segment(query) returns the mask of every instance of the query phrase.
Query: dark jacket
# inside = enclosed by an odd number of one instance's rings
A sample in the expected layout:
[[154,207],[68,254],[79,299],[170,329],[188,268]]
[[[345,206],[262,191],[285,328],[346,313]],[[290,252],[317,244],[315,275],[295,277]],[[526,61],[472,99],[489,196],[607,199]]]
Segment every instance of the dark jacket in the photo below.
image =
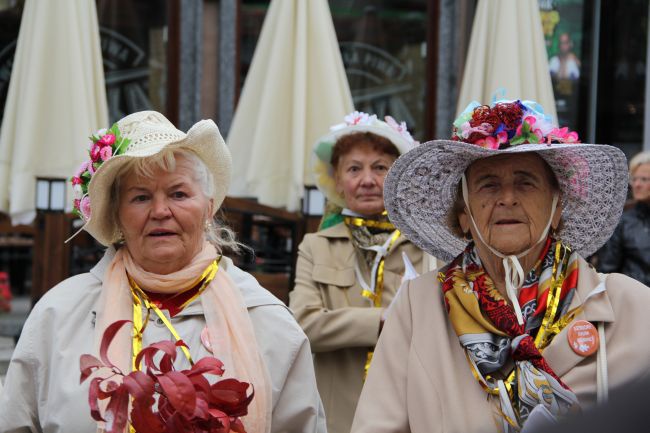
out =
[[627,275],[641,282],[646,285],[650,285],[650,204],[644,203],[637,203],[634,207],[625,210],[617,227],[610,239],[601,249],[598,254],[598,263],[597,267],[600,272],[607,273],[619,272]]

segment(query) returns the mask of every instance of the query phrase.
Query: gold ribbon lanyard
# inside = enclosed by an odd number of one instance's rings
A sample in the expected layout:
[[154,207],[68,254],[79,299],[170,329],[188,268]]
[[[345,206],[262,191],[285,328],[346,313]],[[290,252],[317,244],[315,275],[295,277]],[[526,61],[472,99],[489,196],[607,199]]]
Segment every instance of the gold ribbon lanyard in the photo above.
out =
[[[370,300],[375,307],[381,307],[381,298],[383,287],[384,261],[386,256],[400,235],[400,230],[394,230],[384,244],[380,246],[362,247],[363,249],[376,252],[376,255],[370,273],[371,279],[369,285],[362,276],[358,261],[355,264],[355,274],[357,279],[362,287],[362,296]],[[344,220],[346,224],[361,227],[377,228],[390,230],[395,228],[392,223],[385,221],[378,221],[355,217],[345,216]]]
[[[373,307],[380,308],[382,304],[382,300],[384,276],[384,271],[385,257],[394,245],[400,235],[400,231],[395,229],[382,246],[362,247],[367,250],[375,251],[376,255],[370,273],[371,277],[370,284],[366,282],[361,273],[358,261],[355,264],[355,271],[356,277],[362,287],[362,296],[368,299],[372,302]],[[382,221],[368,220],[356,217],[345,216],[344,220],[346,224],[360,227],[364,226],[366,227],[386,229],[394,229],[394,225],[390,222]],[[367,375],[372,359],[374,351],[370,350],[367,354],[367,358],[364,367],[364,380]]]
[[[134,364],[137,355],[142,349],[143,334],[149,319],[151,310],[153,310],[177,341],[181,340],[180,336],[174,328],[169,320],[155,304],[151,302],[146,294],[128,274],[128,278],[134,303],[133,314],[134,333],[132,341],[132,368],[134,372],[140,368]],[[205,270],[200,277],[188,290],[198,289],[195,294],[181,305],[181,310],[198,298],[213,279],[218,269],[218,261],[214,260]],[[191,365],[194,364],[187,346],[180,346]],[[146,316],[143,321],[142,304],[147,310]]]
[[[555,249],[555,254],[546,310],[539,330],[534,340],[535,346],[542,352],[550,343],[553,337],[569,324],[582,309],[582,306],[576,307],[555,321],[560,300],[562,288],[566,275],[570,254],[570,250],[557,241]],[[487,393],[501,398],[503,404],[507,393],[510,403],[514,396],[513,388],[516,375],[516,367],[511,371],[506,380],[498,380],[489,375],[483,377],[476,365],[466,351],[465,353],[475,378]],[[512,427],[519,427],[517,422],[501,410],[501,414]],[[492,385],[496,382],[496,386]]]

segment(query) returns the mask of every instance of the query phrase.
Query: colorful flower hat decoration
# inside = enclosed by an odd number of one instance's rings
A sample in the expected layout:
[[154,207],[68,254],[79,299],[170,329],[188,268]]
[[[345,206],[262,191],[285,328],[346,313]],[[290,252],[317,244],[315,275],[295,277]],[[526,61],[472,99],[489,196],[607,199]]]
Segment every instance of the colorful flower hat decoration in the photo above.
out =
[[490,149],[503,149],[507,147],[523,144],[558,143],[580,143],[577,132],[571,131],[566,127],[560,128],[555,126],[550,116],[546,115],[538,102],[515,100],[513,101],[497,101],[492,106],[482,105],[475,101],[470,104],[453,123],[452,140],[475,144]]
[[473,101],[453,123],[451,140],[435,140],[424,143],[398,158],[389,171],[384,184],[384,199],[390,219],[407,238],[428,253],[446,262],[450,261],[463,251],[468,241],[460,237],[448,225],[451,210],[456,201],[461,177],[470,165],[477,160],[505,154],[535,152],[550,166],[560,187],[563,224],[556,235],[584,257],[589,256],[607,241],[619,221],[626,197],[628,176],[626,157],[620,149],[607,145],[580,143],[578,134],[565,127],[560,129],[535,101],[499,100],[488,106]]
[[124,153],[130,142],[129,138],[122,137],[116,122],[108,129],[101,129],[89,137],[91,142],[88,151],[89,159],[81,164],[74,175],[70,179],[74,196],[73,201],[73,213],[85,222],[90,219],[91,213],[90,199],[88,193],[89,183],[102,164],[117,155]]
[[331,163],[332,151],[338,139],[345,135],[360,132],[370,132],[385,138],[395,145],[401,155],[419,144],[412,136],[404,121],[398,123],[392,116],[385,116],[384,121],[378,119],[377,115],[371,115],[364,112],[355,111],[343,117],[345,122],[331,126],[329,132],[317,140],[313,150],[312,169],[316,186],[320,189],[329,201],[340,207],[345,207],[345,202],[342,196],[337,193],[334,178],[334,169]]

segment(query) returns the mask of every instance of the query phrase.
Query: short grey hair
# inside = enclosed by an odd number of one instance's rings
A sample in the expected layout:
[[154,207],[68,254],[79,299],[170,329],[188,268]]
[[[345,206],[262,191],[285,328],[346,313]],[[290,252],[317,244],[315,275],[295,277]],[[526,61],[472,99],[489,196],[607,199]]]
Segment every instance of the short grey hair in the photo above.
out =
[[[186,149],[174,149],[170,150],[166,149],[150,157],[144,158],[132,158],[120,168],[111,187],[111,201],[117,205],[112,207],[112,213],[109,217],[113,220],[116,233],[119,229],[119,219],[118,215],[121,183],[128,176],[133,174],[147,178],[153,178],[156,170],[162,170],[166,172],[173,172],[176,168],[177,158],[184,158],[190,161],[193,169],[192,178],[199,186],[205,198],[210,199],[214,196],[214,177],[202,159],[193,151]],[[226,250],[236,253],[248,247],[238,242],[234,231],[222,223],[217,223],[212,216],[212,224],[206,225],[205,237],[216,249],[219,254]],[[114,239],[119,238],[114,235]]]
[[641,165],[646,164],[650,164],[650,151],[645,151],[637,154],[630,160],[629,165],[629,171],[630,177],[632,177],[637,168]]

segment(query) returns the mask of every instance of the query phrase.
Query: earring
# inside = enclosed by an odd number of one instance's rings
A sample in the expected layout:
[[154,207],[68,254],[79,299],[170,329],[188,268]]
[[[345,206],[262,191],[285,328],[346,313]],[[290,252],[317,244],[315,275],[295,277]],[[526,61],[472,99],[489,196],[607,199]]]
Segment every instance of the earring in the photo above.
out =
[[213,229],[213,225],[211,220],[205,220],[204,225],[204,230],[207,232],[211,231]]
[[124,234],[123,233],[121,229],[117,229],[117,234],[116,232],[117,238],[116,243],[117,243],[121,244],[125,242]]
[[552,239],[556,241],[561,241],[559,238],[559,232],[557,227],[555,228],[551,228],[551,232],[550,234]]
[[463,239],[467,241],[471,241],[472,240],[472,236],[470,231],[468,229],[468,231],[463,233]]

